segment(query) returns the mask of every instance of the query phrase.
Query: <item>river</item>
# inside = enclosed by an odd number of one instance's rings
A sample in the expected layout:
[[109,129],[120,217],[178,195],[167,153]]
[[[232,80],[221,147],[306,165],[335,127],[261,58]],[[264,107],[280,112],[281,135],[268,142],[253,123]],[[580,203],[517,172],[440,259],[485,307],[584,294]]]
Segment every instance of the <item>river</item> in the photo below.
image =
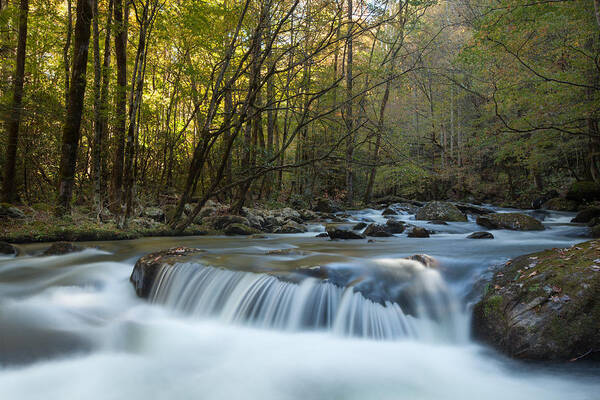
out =
[[[302,399],[600,399],[600,367],[579,362],[566,364],[539,364],[511,360],[469,338],[469,308],[483,289],[482,278],[491,274],[492,268],[513,257],[546,248],[567,247],[584,240],[585,228],[569,223],[572,213],[543,213],[545,232],[493,231],[494,240],[466,240],[468,233],[481,230],[470,217],[469,222],[430,225],[403,214],[402,219],[438,232],[429,239],[406,238],[406,234],[366,241],[332,241],[314,235],[325,228],[315,223],[308,233],[257,237],[213,237],[151,238],[129,241],[87,243],[92,249],[61,256],[38,256],[49,245],[35,244],[20,246],[25,255],[14,258],[0,258],[0,399],[250,399],[273,400]],[[162,271],[148,301],[137,298],[129,279],[135,261],[142,255],[178,245],[204,249],[196,261]],[[350,221],[385,221],[378,210],[351,211]],[[435,258],[439,264],[434,270],[402,258],[423,252]]]

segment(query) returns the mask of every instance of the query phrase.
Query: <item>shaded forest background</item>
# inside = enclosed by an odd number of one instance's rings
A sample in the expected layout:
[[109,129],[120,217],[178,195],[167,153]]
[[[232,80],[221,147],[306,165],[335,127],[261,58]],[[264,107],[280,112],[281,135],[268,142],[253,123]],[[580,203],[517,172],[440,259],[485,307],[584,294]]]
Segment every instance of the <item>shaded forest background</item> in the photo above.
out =
[[368,204],[375,198],[391,194],[424,200],[447,199],[526,205],[540,196],[564,190],[573,180],[600,181],[599,91],[600,87],[600,16],[596,0],[449,0],[445,1],[349,0],[0,0],[0,128],[3,201],[69,213],[73,203],[100,214],[104,208],[123,215],[123,224],[140,206],[151,204],[177,204],[170,218],[174,227],[183,220],[185,204],[198,203],[196,214],[209,197],[228,203],[235,212],[245,205],[286,203],[301,208],[323,196],[353,205]]

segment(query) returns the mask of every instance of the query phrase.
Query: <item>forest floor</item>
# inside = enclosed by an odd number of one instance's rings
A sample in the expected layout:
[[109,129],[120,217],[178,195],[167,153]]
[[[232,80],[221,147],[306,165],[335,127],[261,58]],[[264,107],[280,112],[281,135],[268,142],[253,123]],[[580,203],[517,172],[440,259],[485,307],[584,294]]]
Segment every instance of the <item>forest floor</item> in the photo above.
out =
[[183,232],[177,233],[170,229],[166,224],[153,221],[149,224],[147,220],[132,219],[128,225],[127,229],[119,229],[115,221],[99,222],[88,210],[75,208],[71,216],[59,218],[54,216],[51,212],[28,209],[22,209],[26,215],[22,218],[10,218],[0,220],[0,241],[16,244],[43,242],[66,241],[89,241],[122,240],[156,236],[180,236],[203,235],[214,233],[197,225],[192,225]]

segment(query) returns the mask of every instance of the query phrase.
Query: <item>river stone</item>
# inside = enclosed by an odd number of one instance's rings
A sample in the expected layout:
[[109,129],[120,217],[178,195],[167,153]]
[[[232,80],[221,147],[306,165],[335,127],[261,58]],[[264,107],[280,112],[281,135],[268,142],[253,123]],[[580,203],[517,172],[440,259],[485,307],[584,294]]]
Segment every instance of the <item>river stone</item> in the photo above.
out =
[[229,236],[242,235],[246,235],[244,236],[255,234],[259,232],[259,231],[247,225],[239,223],[232,223],[228,225],[227,225],[225,229],[224,230],[225,235]]
[[276,229],[275,229],[273,233],[286,234],[303,233],[307,231],[306,227],[292,220],[290,220],[282,226]]
[[425,220],[429,221],[434,220],[461,222],[466,222],[467,218],[457,207],[450,203],[437,201],[433,201],[428,203],[417,211],[415,218],[418,220]]
[[227,226],[235,223],[245,225],[250,227],[250,223],[247,218],[239,215],[218,215],[209,217],[203,219],[203,223],[211,227],[216,230],[224,230]]
[[360,234],[354,231],[349,226],[329,224],[325,226],[328,234],[331,239],[364,239],[365,235]]
[[475,232],[466,237],[468,238],[466,239],[494,239],[494,237],[492,233],[488,232],[480,231],[482,232]]
[[386,222],[387,229],[390,233],[395,234],[403,233],[406,228],[405,223],[402,221],[392,219],[388,219]]
[[355,230],[361,230],[367,227],[369,225],[365,222],[360,222],[355,225],[354,225],[352,229]]
[[326,232],[322,232],[318,234],[314,237],[321,238],[325,238],[329,237],[329,234]]
[[558,211],[577,211],[579,206],[579,205],[576,201],[568,200],[564,198],[560,197],[556,197],[549,200],[543,204],[541,208],[544,209]]
[[164,222],[165,218],[165,214],[162,209],[161,209],[157,207],[146,207],[143,211],[143,216],[147,218],[150,218],[158,222]]
[[495,213],[495,211],[489,208],[475,205],[466,203],[456,202],[452,204],[465,214],[483,215]]
[[539,231],[545,229],[542,223],[533,217],[519,213],[498,213],[494,214],[490,214],[478,217],[476,221],[477,224],[483,226],[488,229],[504,229],[524,231]]
[[3,218],[19,219],[25,217],[25,214],[18,208],[6,203],[0,203],[0,219]]
[[598,207],[590,207],[578,212],[578,213],[575,218],[572,219],[571,222],[576,223],[588,223],[594,219],[595,218],[600,217],[600,208]]
[[55,242],[46,250],[42,254],[43,256],[60,255],[83,251],[85,248],[74,244],[70,242]]
[[600,259],[600,241],[594,240],[565,249],[553,249],[519,257],[503,266],[493,277],[482,299],[474,306],[472,324],[474,338],[488,343],[510,356],[523,359],[563,361],[579,358],[594,358],[599,361],[600,336],[600,268],[594,261]]
[[383,210],[382,215],[385,216],[389,216],[398,215],[398,212],[394,209],[391,207],[387,207],[387,208]]
[[417,261],[429,268],[437,268],[439,265],[438,261],[434,258],[433,257],[426,254],[416,254],[405,258],[411,260]]
[[2,241],[0,241],[0,254],[9,255],[17,255],[18,253],[17,248],[10,244],[6,242]]
[[394,236],[388,230],[386,225],[374,224],[370,224],[365,230],[363,233],[367,236],[374,237],[387,237]]
[[327,198],[319,198],[317,201],[316,205],[313,207],[313,211],[324,213],[334,213],[340,211],[340,209],[338,205],[332,200]]
[[428,238],[430,237],[430,233],[427,229],[420,227],[413,227],[411,231],[408,233],[408,237],[411,238]]
[[203,251],[203,250],[181,247],[172,248],[152,253],[142,257],[137,261],[133,269],[130,279],[137,295],[142,298],[146,298],[149,296],[157,274],[163,266],[184,262],[193,256]]

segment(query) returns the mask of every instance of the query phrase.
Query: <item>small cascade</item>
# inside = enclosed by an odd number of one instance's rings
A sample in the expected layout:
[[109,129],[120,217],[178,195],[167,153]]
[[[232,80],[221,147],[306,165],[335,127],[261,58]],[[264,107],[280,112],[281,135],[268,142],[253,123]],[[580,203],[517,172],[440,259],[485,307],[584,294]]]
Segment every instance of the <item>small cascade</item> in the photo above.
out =
[[257,327],[290,331],[320,330],[333,332],[340,335],[381,339],[414,338],[456,341],[462,339],[461,329],[465,324],[461,314],[455,310],[441,315],[440,310],[449,310],[448,293],[437,271],[427,271],[426,276],[431,276],[432,280],[425,290],[415,290],[412,304],[418,304],[410,315],[403,311],[402,306],[396,302],[382,299],[374,300],[366,297],[352,285],[344,287],[325,280],[308,277],[298,282],[290,282],[271,275],[218,268],[192,263],[182,263],[171,266],[163,266],[150,293],[150,301],[161,304],[187,315],[217,318],[225,322],[245,324]]

